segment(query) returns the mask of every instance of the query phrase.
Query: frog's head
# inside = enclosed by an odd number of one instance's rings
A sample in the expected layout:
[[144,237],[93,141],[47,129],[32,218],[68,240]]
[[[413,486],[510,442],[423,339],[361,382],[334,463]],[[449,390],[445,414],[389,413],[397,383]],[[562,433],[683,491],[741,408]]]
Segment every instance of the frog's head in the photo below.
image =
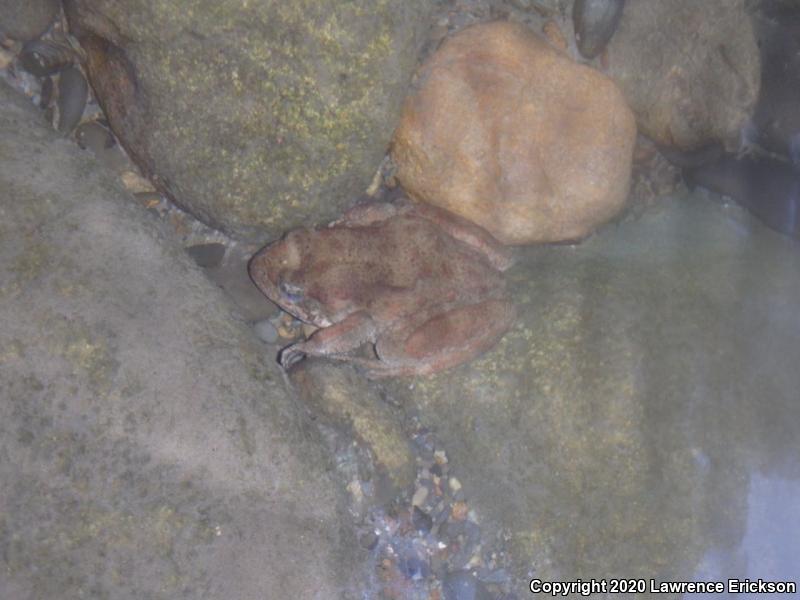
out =
[[302,228],[289,232],[284,238],[268,245],[253,256],[248,266],[249,275],[257,287],[271,300],[277,304],[284,310],[301,320],[321,327],[330,326],[330,321],[325,315],[319,302],[306,294],[306,287],[303,275],[307,267],[312,231]]

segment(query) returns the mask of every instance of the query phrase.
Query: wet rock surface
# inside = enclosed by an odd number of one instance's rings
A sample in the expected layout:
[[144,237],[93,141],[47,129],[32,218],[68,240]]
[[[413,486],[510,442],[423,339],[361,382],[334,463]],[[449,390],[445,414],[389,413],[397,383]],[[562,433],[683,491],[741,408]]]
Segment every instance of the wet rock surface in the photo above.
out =
[[414,197],[452,211],[482,226],[504,243],[517,244],[582,239],[618,212],[626,201],[631,171],[631,158],[636,129],[633,117],[617,87],[600,73],[575,63],[520,24],[497,22],[469,27],[446,41],[421,69],[415,89],[407,98],[393,144],[392,154],[400,183]]
[[31,106],[0,83],[0,212],[0,313],[2,348],[0,355],[0,451],[5,458],[0,465],[0,546],[0,597],[202,597],[253,598],[265,595],[284,598],[361,598],[360,584],[366,580],[355,535],[348,527],[342,499],[316,435],[294,403],[274,362],[262,360],[262,347],[178,246],[168,239],[155,221],[77,147],[43,126]]
[[750,16],[746,11],[744,0],[712,0],[700,6],[691,0],[640,0],[626,3],[619,25],[607,48],[608,75],[619,85],[636,116],[640,131],[662,144],[688,150],[715,141],[723,141],[732,150],[738,145],[740,130],[751,114],[758,97],[760,76],[759,54]]
[[430,12],[427,2],[262,2],[245,5],[238,1],[203,2],[189,10],[165,0],[101,1],[70,0],[65,6],[72,29],[87,52],[89,76],[114,131],[145,172],[152,176],[160,189],[201,219],[235,235],[264,241],[306,221],[319,221],[333,218],[367,187],[385,152],[416,58],[416,52]]

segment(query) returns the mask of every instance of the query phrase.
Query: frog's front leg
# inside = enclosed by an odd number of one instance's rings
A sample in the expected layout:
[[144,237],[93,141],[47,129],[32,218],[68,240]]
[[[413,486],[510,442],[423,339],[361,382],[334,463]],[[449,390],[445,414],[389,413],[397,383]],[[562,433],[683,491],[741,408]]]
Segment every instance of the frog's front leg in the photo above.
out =
[[343,354],[356,349],[367,341],[375,342],[376,328],[375,323],[369,314],[363,311],[359,311],[350,315],[343,320],[329,327],[318,329],[305,341],[288,346],[281,351],[279,357],[280,364],[287,369],[296,363],[304,356],[328,356],[334,358],[338,358]]

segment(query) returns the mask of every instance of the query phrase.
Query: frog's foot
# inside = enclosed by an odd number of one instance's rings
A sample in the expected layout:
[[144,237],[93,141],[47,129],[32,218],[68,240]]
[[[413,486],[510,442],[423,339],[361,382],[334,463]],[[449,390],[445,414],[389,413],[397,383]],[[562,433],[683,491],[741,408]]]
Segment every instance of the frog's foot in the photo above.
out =
[[278,362],[284,369],[288,370],[303,359],[306,355],[306,353],[302,348],[303,343],[298,343],[287,347],[281,350],[278,356]]
[[366,342],[374,342],[375,332],[375,324],[368,314],[363,312],[356,312],[335,325],[316,330],[306,341],[294,344],[283,349],[279,356],[279,362],[286,370],[297,363],[305,356],[322,356],[336,359],[349,360],[347,353],[357,349]]

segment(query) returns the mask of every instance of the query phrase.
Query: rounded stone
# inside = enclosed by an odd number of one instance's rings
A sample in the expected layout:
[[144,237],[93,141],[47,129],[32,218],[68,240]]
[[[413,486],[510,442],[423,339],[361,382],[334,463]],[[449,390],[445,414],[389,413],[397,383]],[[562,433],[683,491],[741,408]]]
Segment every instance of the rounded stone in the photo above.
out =
[[581,239],[616,214],[625,203],[629,186],[633,145],[636,132],[634,118],[618,88],[603,74],[572,61],[522,25],[504,21],[472,26],[452,37],[424,64],[418,76],[417,90],[407,98],[392,146],[399,181],[414,197],[454,212],[484,227],[503,243],[514,244]]

